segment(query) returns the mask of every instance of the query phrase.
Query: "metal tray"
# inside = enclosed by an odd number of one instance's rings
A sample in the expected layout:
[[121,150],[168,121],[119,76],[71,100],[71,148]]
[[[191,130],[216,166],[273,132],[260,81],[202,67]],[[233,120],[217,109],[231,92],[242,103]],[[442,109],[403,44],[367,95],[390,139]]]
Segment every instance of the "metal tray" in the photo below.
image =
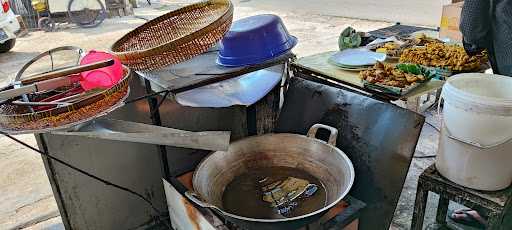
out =
[[420,83],[414,83],[410,85],[403,88],[390,86],[385,85],[377,83],[371,83],[363,79],[364,87],[374,90],[379,91],[390,94],[402,96],[405,95],[414,89],[423,84],[427,83],[430,79]]

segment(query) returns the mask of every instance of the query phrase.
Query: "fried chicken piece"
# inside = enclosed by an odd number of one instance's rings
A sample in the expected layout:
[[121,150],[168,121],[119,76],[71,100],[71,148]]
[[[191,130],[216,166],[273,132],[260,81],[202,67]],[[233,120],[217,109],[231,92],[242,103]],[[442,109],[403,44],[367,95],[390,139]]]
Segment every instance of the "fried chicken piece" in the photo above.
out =
[[405,76],[404,72],[400,70],[396,69],[395,68],[392,72],[392,75],[398,78],[404,78]]
[[418,76],[413,74],[407,73],[406,72],[405,77],[408,83],[413,83],[419,80],[419,78],[417,77]]
[[380,63],[380,62],[375,64],[372,68],[360,72],[360,78],[370,83],[376,83],[390,86],[403,88],[404,87],[412,84],[416,82],[425,80],[425,77],[422,75],[417,75],[409,73],[404,72],[396,68],[394,64]]
[[377,62],[374,66],[373,68],[376,69],[384,69],[384,64],[381,62],[377,61]]

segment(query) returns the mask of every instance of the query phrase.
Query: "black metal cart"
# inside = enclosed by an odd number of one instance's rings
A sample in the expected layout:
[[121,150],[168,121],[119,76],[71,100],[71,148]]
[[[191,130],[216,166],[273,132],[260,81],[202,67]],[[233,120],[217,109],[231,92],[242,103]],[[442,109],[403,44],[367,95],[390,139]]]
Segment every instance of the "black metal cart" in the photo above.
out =
[[[111,113],[106,117],[192,131],[219,130],[229,130],[233,141],[247,136],[275,132],[282,132],[304,134],[313,123],[324,123],[340,130],[337,147],[347,153],[356,170],[356,181],[346,202],[352,211],[337,213],[317,228],[324,228],[345,226],[361,215],[359,229],[387,229],[391,221],[424,120],[423,116],[383,101],[372,98],[360,90],[353,90],[316,74],[303,72],[290,79],[287,72],[291,69],[296,73],[297,64],[290,65],[290,60],[295,59],[291,53],[259,65],[237,68],[223,68],[215,64],[216,51],[210,51],[185,62],[155,71],[137,73],[130,83],[131,94],[127,101],[150,95],[147,100],[136,101]],[[170,183],[179,196],[184,190],[183,182],[177,179],[194,170],[195,166],[207,155],[209,151],[96,139],[47,133],[37,135],[38,147],[46,152],[97,176],[124,186],[144,195],[159,211],[168,210],[168,199],[162,185],[162,178]],[[78,173],[53,161],[43,158],[63,222],[67,229],[130,229],[157,225],[168,219],[174,209],[164,216],[156,213],[142,201],[128,194]],[[258,102],[250,106],[233,106],[226,108],[193,108],[180,105],[174,100],[169,100],[170,92],[179,93],[199,84],[207,84],[209,80],[237,76],[263,69],[284,73],[284,81]]]

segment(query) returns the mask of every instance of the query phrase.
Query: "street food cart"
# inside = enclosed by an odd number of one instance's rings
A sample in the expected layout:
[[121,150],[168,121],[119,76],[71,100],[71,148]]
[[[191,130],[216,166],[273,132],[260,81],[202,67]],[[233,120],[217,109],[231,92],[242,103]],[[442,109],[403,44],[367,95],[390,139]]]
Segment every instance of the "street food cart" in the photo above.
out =
[[[354,71],[354,66],[342,68],[331,60],[336,52],[327,52],[297,59],[291,50],[297,43],[297,39],[289,34],[280,18],[274,15],[262,15],[246,18],[232,24],[233,6],[228,0],[213,0],[194,4],[151,21],[124,36],[112,46],[112,56],[101,62],[53,71],[28,79],[22,79],[0,91],[4,111],[22,111],[26,114],[3,114],[0,124],[5,135],[27,132],[35,133],[45,166],[66,229],[135,229],[139,228],[208,229],[383,229],[389,228],[425,119],[419,112],[432,104],[418,105],[422,95],[433,94],[443,86],[444,78],[433,79],[435,71],[416,64],[403,66],[373,61],[372,66],[365,64],[363,72]],[[114,76],[116,62],[120,72],[119,80],[102,89],[80,91],[78,95],[54,86],[80,74],[80,81],[74,81],[72,90],[85,88],[85,83],[99,83],[81,74],[103,68],[102,76]],[[268,212],[254,216],[237,213],[258,201]],[[251,179],[249,190],[228,190],[234,181]],[[398,100],[406,101],[408,110],[391,103]],[[308,205],[296,208],[317,198],[319,206]],[[229,209],[225,200],[234,199],[234,209]],[[302,213],[293,215],[297,210],[307,210]],[[395,80],[386,81],[386,74]],[[277,180],[272,176],[285,174]],[[237,191],[228,196],[226,191]],[[357,34],[348,36],[357,40]],[[266,167],[276,171],[266,172]]]
[[[390,104],[337,88],[297,78],[292,79],[283,99],[281,95],[281,86],[277,85],[269,94],[252,106],[234,106],[227,108],[192,108],[182,106],[172,99],[165,99],[157,110],[152,107],[162,100],[162,96],[156,96],[153,102],[144,100],[129,104],[108,115],[109,118],[155,124],[149,117],[156,110],[162,126],[194,131],[207,130],[230,130],[232,141],[251,135],[279,132],[304,134],[314,122],[336,127],[340,131],[338,142],[345,149],[352,148],[350,156],[354,164],[356,175],[365,175],[357,178],[353,190],[340,206],[341,213],[328,213],[331,217],[321,222],[327,226],[344,226],[361,217],[359,225],[363,229],[369,229],[382,224],[390,224],[396,203],[400,194],[423,120],[421,116]],[[151,200],[160,210],[168,207],[173,221],[189,223],[192,219],[182,219],[173,210],[189,209],[193,207],[192,203],[172,202],[185,199],[184,193],[190,190],[191,172],[209,151],[147,145],[56,134],[43,134],[38,136],[39,145],[61,159],[77,164],[81,168],[96,175],[152,195]],[[128,194],[122,195],[115,189],[82,175],[74,173],[68,169],[50,161],[45,161],[53,185],[59,189],[56,195],[62,213],[70,213],[62,219],[71,226],[92,226],[108,228],[112,226],[134,226],[134,222],[139,224],[148,223],[159,218],[143,203]],[[145,95],[149,92],[159,92],[165,87],[173,87],[177,84],[183,84],[184,79],[194,81],[190,76],[205,77],[218,77],[221,72],[210,75],[196,75],[192,73],[214,68],[214,54],[203,54],[186,62],[161,70],[140,73],[130,84],[131,94],[128,100]],[[371,134],[359,136],[367,132],[381,132],[370,128],[368,121],[377,122],[380,113],[394,114],[392,119],[405,125],[395,128],[395,132],[403,138],[392,137],[388,140],[381,140],[389,148],[384,156],[372,143]],[[237,70],[242,73],[266,67],[282,73],[284,65],[291,56],[285,56],[272,63]],[[358,113],[375,106],[382,110],[366,120],[356,119]],[[395,151],[393,141],[400,141],[402,154]],[[207,212],[205,218],[221,219],[214,214]],[[116,220],[130,217],[131,222],[120,223]],[[378,208],[382,218],[376,218],[372,215]],[[160,178],[165,178],[165,191],[164,195]],[[392,182],[384,178],[392,175],[397,179]],[[180,75],[180,71],[191,72],[189,76]],[[284,100],[284,108],[279,110],[280,100]],[[322,91],[320,99],[313,96]],[[378,188],[379,193],[367,192]],[[341,92],[346,98],[336,97]],[[128,205],[135,207],[131,209],[122,208]],[[338,123],[346,118],[348,123]],[[91,130],[85,125],[81,130]],[[98,209],[106,210],[99,214]],[[361,213],[363,206],[368,207]],[[329,104],[322,105],[321,100]],[[315,111],[310,114],[303,111]],[[205,213],[202,208],[198,213]],[[360,148],[368,145],[367,149]]]

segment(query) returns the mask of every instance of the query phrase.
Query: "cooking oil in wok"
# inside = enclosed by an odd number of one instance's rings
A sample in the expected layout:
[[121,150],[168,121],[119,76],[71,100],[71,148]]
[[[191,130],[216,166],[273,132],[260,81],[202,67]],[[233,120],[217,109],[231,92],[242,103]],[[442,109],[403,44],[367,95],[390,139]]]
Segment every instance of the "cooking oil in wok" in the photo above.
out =
[[289,167],[267,167],[263,168],[252,169],[248,172],[237,176],[227,185],[223,193],[223,209],[231,213],[245,217],[265,219],[274,219],[289,218],[304,215],[319,210],[325,206],[326,198],[326,192],[322,183],[316,178],[310,174],[302,170]]

